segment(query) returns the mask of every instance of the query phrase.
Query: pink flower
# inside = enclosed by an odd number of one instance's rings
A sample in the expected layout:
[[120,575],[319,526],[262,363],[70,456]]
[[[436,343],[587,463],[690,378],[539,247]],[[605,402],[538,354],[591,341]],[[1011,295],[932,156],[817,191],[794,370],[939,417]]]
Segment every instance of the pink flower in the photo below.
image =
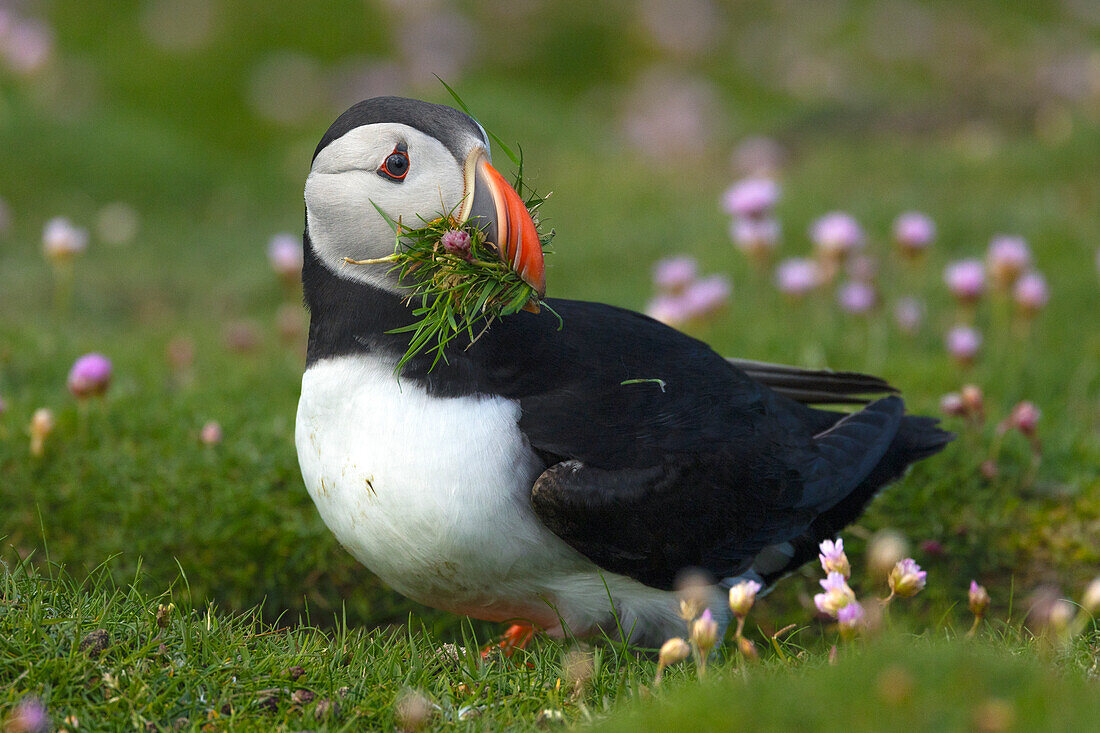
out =
[[68,376],[67,385],[70,392],[79,399],[83,399],[93,396],[102,396],[109,386],[112,374],[112,363],[107,357],[99,353],[88,353],[77,359],[71,369]]
[[860,225],[850,214],[843,212],[831,212],[817,219],[811,227],[810,236],[815,245],[822,254],[832,259],[843,259],[856,250],[861,249],[864,244],[864,234]]
[[936,228],[934,222],[923,213],[912,211],[901,214],[895,221],[893,227],[894,238],[903,254],[911,257],[920,255],[931,245],[936,235]]
[[894,318],[900,330],[908,334],[914,334],[919,331],[923,321],[925,310],[923,304],[919,299],[912,297],[903,297],[896,302],[894,310]]
[[852,632],[862,625],[864,620],[865,612],[862,606],[858,601],[853,600],[837,610],[836,617],[842,633]]
[[959,417],[967,415],[967,410],[960,393],[953,392],[945,395],[941,398],[939,407],[941,412],[946,415]]
[[689,318],[703,318],[714,314],[728,304],[732,289],[728,279],[720,275],[715,275],[697,281],[688,286],[682,296],[683,305],[687,312]]
[[912,597],[925,587],[927,573],[911,558],[904,558],[896,564],[888,577],[888,583],[892,594],[901,597]]
[[939,557],[943,555],[945,551],[944,546],[939,541],[932,539],[926,539],[920,543],[919,547],[922,552],[932,557]]
[[877,295],[874,288],[865,282],[857,281],[850,281],[842,286],[838,293],[838,300],[842,309],[850,314],[861,315],[870,312],[877,303]]
[[981,333],[969,326],[961,325],[953,328],[948,332],[946,339],[946,346],[949,353],[955,360],[964,365],[972,363],[975,359],[981,347],[983,339]]
[[294,282],[300,278],[303,264],[303,245],[298,237],[289,233],[282,233],[274,235],[268,244],[268,258],[272,268],[281,279],[290,282]]
[[234,352],[243,353],[253,351],[261,345],[261,337],[259,331],[254,322],[244,320],[227,323],[223,330],[223,336],[226,346]]
[[669,293],[676,293],[681,292],[696,279],[698,272],[698,266],[695,259],[687,256],[680,256],[661,260],[656,263],[653,269],[653,280],[655,285],[659,290]]
[[440,241],[445,251],[452,254],[467,260],[472,259],[471,250],[471,237],[466,231],[458,230],[450,230],[443,235]]
[[764,256],[768,255],[777,247],[780,235],[780,224],[773,218],[758,218],[754,219],[738,218],[733,221],[730,228],[731,237],[739,249],[747,254]]
[[53,54],[54,46],[53,34],[50,28],[41,22],[32,20],[25,20],[14,23],[4,38],[0,48],[10,68],[20,75],[31,75],[44,68],[49,62]]
[[814,596],[814,602],[819,611],[835,618],[839,610],[850,603],[855,601],[854,593],[841,573],[833,571],[828,573],[827,577],[819,582],[825,592]]
[[791,258],[780,262],[776,270],[776,286],[784,294],[800,298],[816,288],[820,282],[820,275],[818,266],[813,260],[802,258]]
[[986,257],[990,275],[999,288],[1007,289],[1013,285],[1019,276],[1025,272],[1031,265],[1031,254],[1025,239],[1018,236],[998,235],[991,240]]
[[16,733],[45,733],[50,730],[50,720],[46,708],[38,698],[29,696],[24,698],[16,705],[6,723],[4,730]]
[[1044,308],[1049,300],[1049,292],[1046,280],[1040,272],[1031,271],[1018,278],[1014,287],[1014,300],[1021,310],[1028,315],[1033,315]]
[[985,290],[985,271],[981,262],[976,259],[966,259],[949,264],[944,270],[944,280],[947,286],[954,296],[961,301],[970,303],[979,299]]
[[736,217],[754,219],[763,217],[773,209],[778,200],[780,193],[780,186],[773,179],[752,177],[744,179],[736,183],[723,194],[723,208],[725,212]]
[[820,543],[819,559],[823,569],[827,573],[837,572],[847,579],[851,574],[851,567],[843,548],[843,539],[839,539],[835,541],[825,540]]
[[86,230],[74,226],[67,218],[57,217],[46,222],[43,231],[42,244],[45,257],[54,262],[61,262],[69,260],[76,255],[81,253],[87,248],[88,240],[88,234]]
[[223,432],[220,424],[216,421],[208,421],[202,427],[200,431],[200,441],[205,445],[215,445],[220,443],[223,438]]
[[645,312],[652,318],[674,328],[681,326],[689,320],[690,316],[683,298],[675,295],[659,295],[649,302]]
[[1016,429],[1024,435],[1030,437],[1034,436],[1038,422],[1041,416],[1041,412],[1035,404],[1029,401],[1022,401],[1015,406],[1011,412],[1008,419],[1008,426]]

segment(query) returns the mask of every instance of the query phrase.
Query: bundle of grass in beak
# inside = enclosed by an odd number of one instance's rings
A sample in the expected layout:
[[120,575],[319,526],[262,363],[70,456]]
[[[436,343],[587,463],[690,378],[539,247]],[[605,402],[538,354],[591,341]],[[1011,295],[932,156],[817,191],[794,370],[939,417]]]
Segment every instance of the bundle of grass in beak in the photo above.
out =
[[[415,228],[391,219],[379,210],[394,230],[396,237],[394,254],[382,258],[367,260],[346,260],[347,264],[360,265],[390,264],[408,290],[407,302],[420,302],[412,312],[419,320],[389,333],[411,333],[408,349],[397,365],[398,372],[415,356],[422,353],[433,355],[430,372],[441,360],[446,363],[446,347],[461,336],[462,348],[468,348],[498,319],[525,310],[536,312],[545,307],[556,316],[539,295],[505,260],[495,244],[488,242],[477,220],[458,221],[454,209],[430,220],[421,219],[421,226]],[[529,191],[524,203],[537,229],[539,221],[537,211],[547,197]],[[554,234],[552,230],[545,234],[538,230],[540,248],[545,255]],[[526,187],[522,179],[522,159],[514,187],[521,195]]]

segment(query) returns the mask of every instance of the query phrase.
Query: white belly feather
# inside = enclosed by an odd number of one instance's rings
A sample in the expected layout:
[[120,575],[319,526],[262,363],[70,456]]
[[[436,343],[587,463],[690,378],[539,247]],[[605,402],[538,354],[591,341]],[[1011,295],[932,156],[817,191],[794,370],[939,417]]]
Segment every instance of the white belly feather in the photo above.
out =
[[516,402],[499,397],[479,396],[444,398],[432,396],[409,379],[399,383],[389,362],[359,355],[324,360],[311,366],[304,374],[296,424],[296,447],[305,484],[327,526],[350,553],[395,589],[424,604],[491,620],[526,617],[546,627],[556,626],[559,614],[576,634],[608,621],[609,589],[624,622],[652,630],[676,624],[673,594],[652,589],[623,576],[603,572],[545,528],[532,511],[529,492],[542,467],[518,427],[520,408]]

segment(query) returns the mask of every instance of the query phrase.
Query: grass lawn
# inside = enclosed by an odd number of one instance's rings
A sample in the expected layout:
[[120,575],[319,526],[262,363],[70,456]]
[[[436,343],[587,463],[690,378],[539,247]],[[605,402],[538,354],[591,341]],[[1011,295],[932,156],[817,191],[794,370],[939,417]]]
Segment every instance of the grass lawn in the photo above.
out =
[[[644,308],[653,294],[651,266],[662,257],[685,253],[734,282],[733,300],[719,315],[684,326],[723,353],[756,359],[877,372],[902,389],[911,411],[936,414],[941,396],[971,382],[985,390],[985,423],[947,419],[961,439],[885,493],[844,537],[854,566],[863,568],[868,538],[883,528],[900,531],[929,575],[928,588],[895,612],[893,629],[827,660],[836,633],[812,619],[817,567],[793,575],[754,608],[751,624],[762,662],[718,661],[702,685],[678,667],[654,690],[654,659],[597,643],[592,677],[578,696],[557,686],[570,645],[541,640],[521,663],[439,662],[438,645],[486,643],[500,629],[417,606],[385,588],[340,548],[322,524],[303,488],[292,441],[306,322],[299,291],[273,276],[265,255],[272,235],[301,230],[303,184],[313,146],[339,109],[319,103],[289,123],[265,118],[255,100],[256,69],[277,52],[303,53],[330,77],[368,47],[398,58],[384,29],[401,24],[390,11],[352,2],[321,3],[314,17],[260,3],[218,4],[218,30],[198,52],[170,51],[152,42],[139,3],[116,3],[96,12],[77,2],[50,3],[39,15],[53,27],[56,59],[38,75],[0,75],[0,193],[11,223],[0,227],[0,477],[0,720],[29,694],[45,700],[55,726],[75,714],[82,730],[175,725],[242,729],[392,726],[397,697],[416,689],[435,705],[431,722],[480,728],[535,727],[543,710],[562,711],[567,722],[628,726],[805,728],[1056,729],[1097,728],[1095,628],[1067,645],[1045,646],[1020,630],[1032,592],[1046,586],[1072,600],[1100,570],[1100,294],[1096,258],[1100,240],[1100,82],[1087,76],[1097,29],[1067,4],[1034,3],[1016,11],[980,1],[916,10],[911,24],[934,39],[931,49],[881,43],[888,14],[875,3],[850,3],[818,17],[790,17],[767,2],[722,10],[722,40],[697,57],[662,51],[628,10],[567,2],[532,11],[526,45],[486,44],[456,86],[484,123],[507,141],[521,141],[530,180],[553,195],[542,211],[557,233],[547,270],[549,294]],[[779,258],[810,255],[809,227],[824,212],[849,210],[865,228],[881,304],[871,315],[853,316],[837,307],[835,283],[795,302],[775,291],[771,269],[756,269],[730,242],[719,196],[740,174],[730,161],[742,140],[765,134],[782,148]],[[947,262],[984,255],[991,236],[1024,235],[1051,289],[1050,304],[1030,322],[1014,314],[1009,297],[989,294],[971,314],[957,306],[941,280]],[[630,142],[628,114],[644,68],[706,83],[709,126],[701,144],[652,157]],[[42,226],[59,215],[93,232],[68,281],[41,256]],[[921,265],[906,266],[890,241],[891,222],[909,208],[927,212],[937,223],[937,239]],[[106,398],[79,405],[64,387],[73,359],[92,350],[111,357],[115,376]],[[996,426],[1021,399],[1039,406],[1042,461],[1035,468],[1026,439]],[[985,335],[976,363],[959,367],[944,350],[944,333],[969,318]],[[973,577],[994,597],[987,632],[967,642],[966,587]],[[137,236],[115,244],[101,223],[105,207],[118,201],[137,213]],[[913,336],[895,327],[892,308],[903,295],[922,298],[926,318]],[[28,424],[39,407],[52,408],[57,424],[38,458],[28,450]],[[471,22],[491,28],[497,3],[465,3]],[[446,102],[442,87],[410,81],[394,90]],[[800,629],[782,655],[768,645],[771,633],[793,622]],[[97,656],[78,647],[97,628],[111,641]],[[199,433],[209,420],[221,424],[223,440],[205,445]],[[980,471],[998,444],[996,477]],[[156,606],[172,602],[176,608],[157,625]],[[465,706],[481,707],[480,718],[456,719]]]

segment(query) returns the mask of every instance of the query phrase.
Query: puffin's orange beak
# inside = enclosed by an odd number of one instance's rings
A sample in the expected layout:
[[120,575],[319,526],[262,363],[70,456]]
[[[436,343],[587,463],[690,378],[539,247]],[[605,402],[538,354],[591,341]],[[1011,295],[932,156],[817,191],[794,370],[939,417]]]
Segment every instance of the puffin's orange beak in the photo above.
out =
[[[475,150],[466,161],[467,199],[462,208],[460,221],[478,217],[477,225],[485,232],[486,241],[495,245],[502,259],[534,289],[540,298],[545,296],[545,278],[543,252],[535,225],[523,201],[515,190],[489,162],[484,150]],[[526,308],[537,312],[537,305]]]

